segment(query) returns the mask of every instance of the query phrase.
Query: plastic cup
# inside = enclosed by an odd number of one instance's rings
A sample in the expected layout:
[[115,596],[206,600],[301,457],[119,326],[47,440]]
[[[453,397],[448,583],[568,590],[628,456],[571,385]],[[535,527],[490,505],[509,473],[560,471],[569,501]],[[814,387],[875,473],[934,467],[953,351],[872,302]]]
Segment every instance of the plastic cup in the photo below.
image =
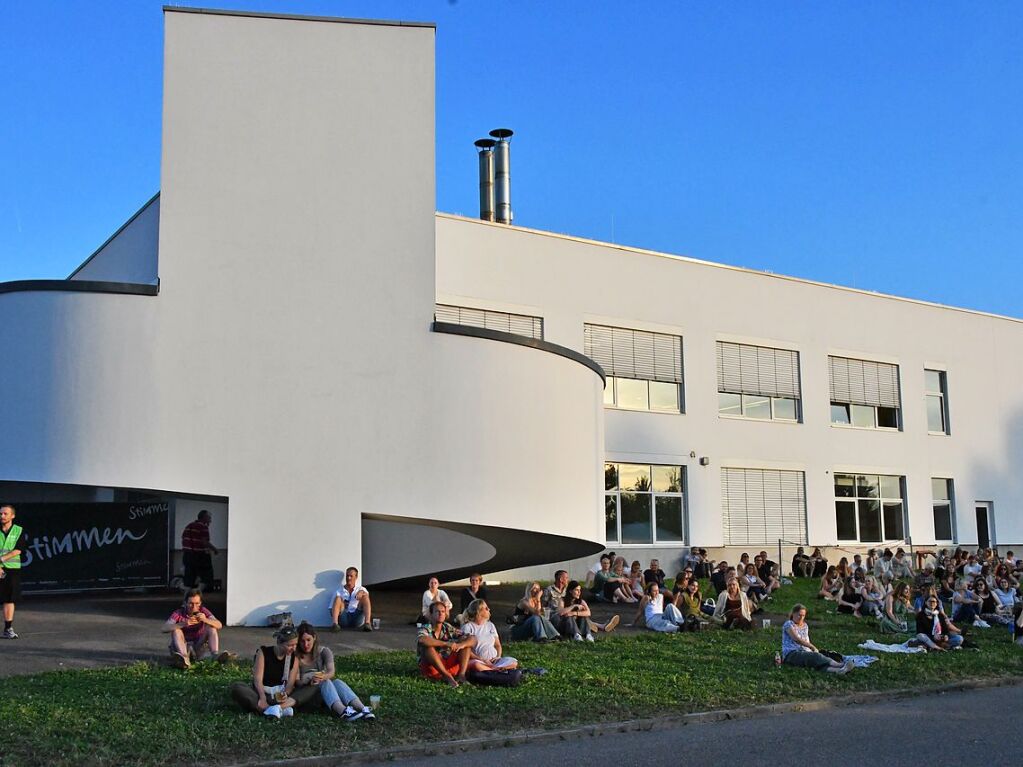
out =
[[762,628],[765,629],[770,628],[771,624],[771,619],[767,618],[763,619],[762,620]]
[[370,695],[370,707],[375,711],[380,707],[381,699],[381,695]]
[[379,630],[380,626],[380,619],[378,618],[373,618],[372,621],[372,626],[373,630]]

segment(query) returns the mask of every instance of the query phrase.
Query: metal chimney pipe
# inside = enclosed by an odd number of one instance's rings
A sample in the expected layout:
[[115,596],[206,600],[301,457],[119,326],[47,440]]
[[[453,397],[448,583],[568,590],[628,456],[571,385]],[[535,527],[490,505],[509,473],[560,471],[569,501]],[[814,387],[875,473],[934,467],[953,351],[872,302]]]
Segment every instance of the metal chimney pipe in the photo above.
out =
[[479,179],[480,201],[480,219],[491,222],[495,222],[495,166],[493,149],[496,143],[494,139],[480,139],[475,142],[475,146],[479,149]]
[[496,220],[498,223],[511,224],[513,219],[510,198],[510,138],[514,132],[509,129],[496,129],[489,132],[497,141],[494,151],[495,157]]

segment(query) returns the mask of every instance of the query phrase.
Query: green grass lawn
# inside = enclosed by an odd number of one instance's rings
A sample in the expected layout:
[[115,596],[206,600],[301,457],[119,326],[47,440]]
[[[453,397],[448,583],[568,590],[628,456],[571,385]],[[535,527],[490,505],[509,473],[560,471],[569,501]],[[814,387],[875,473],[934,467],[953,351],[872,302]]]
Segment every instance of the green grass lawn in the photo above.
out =
[[[377,722],[344,724],[320,711],[277,722],[239,712],[227,696],[228,683],[248,677],[247,667],[200,666],[186,672],[143,664],[105,670],[62,671],[0,680],[0,764],[152,764],[259,760],[388,747],[491,733],[528,730],[831,696],[848,692],[919,687],[969,679],[1023,675],[1023,649],[1012,644],[1004,627],[970,632],[981,649],[921,655],[882,655],[872,667],[841,676],[772,665],[781,640],[778,618],[770,630],[748,633],[711,630],[695,634],[665,635],[648,632],[599,639],[596,645],[509,643],[505,650],[527,666],[546,666],[548,675],[528,678],[518,689],[465,687],[455,690],[417,678],[412,651],[371,653],[337,658],[338,672],[366,701],[371,693],[383,696]],[[826,613],[822,602],[813,598],[815,583],[799,582],[782,590],[771,604],[771,612],[784,613],[797,600],[810,606],[811,639],[820,647],[850,654],[867,637],[885,641],[871,621]]]

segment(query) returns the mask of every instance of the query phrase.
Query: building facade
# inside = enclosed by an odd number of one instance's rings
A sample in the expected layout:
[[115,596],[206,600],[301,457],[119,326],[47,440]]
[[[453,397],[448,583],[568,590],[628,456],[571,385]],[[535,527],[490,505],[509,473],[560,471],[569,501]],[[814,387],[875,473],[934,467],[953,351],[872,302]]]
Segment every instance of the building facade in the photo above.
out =
[[422,25],[167,9],[161,191],[67,280],[0,284],[0,347],[12,372],[0,403],[0,488],[14,501],[94,491],[96,501],[129,491],[178,498],[189,512],[206,502],[217,505],[231,623],[257,624],[283,609],[322,624],[342,569],[354,563],[369,585],[425,576],[457,577],[475,568],[520,578],[555,562],[585,563],[607,545],[631,558],[678,557],[692,544],[728,551],[806,544],[860,549],[886,542],[938,545],[1023,542],[1023,487],[1013,472],[1023,436],[1018,392],[1023,322],[434,212],[434,28]]

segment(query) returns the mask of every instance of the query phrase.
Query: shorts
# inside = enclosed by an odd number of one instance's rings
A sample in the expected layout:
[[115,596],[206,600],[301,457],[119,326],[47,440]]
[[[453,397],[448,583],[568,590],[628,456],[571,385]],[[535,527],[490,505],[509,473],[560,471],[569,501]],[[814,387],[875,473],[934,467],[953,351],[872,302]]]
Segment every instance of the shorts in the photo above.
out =
[[4,576],[0,581],[0,603],[15,603],[20,599],[21,591],[21,569],[8,569],[4,568]]
[[[453,654],[449,656],[441,656],[442,663],[446,671],[453,676],[460,672],[460,661],[457,655]],[[431,664],[420,661],[419,666],[420,674],[425,678],[435,680],[440,680],[442,676],[437,668]]]

